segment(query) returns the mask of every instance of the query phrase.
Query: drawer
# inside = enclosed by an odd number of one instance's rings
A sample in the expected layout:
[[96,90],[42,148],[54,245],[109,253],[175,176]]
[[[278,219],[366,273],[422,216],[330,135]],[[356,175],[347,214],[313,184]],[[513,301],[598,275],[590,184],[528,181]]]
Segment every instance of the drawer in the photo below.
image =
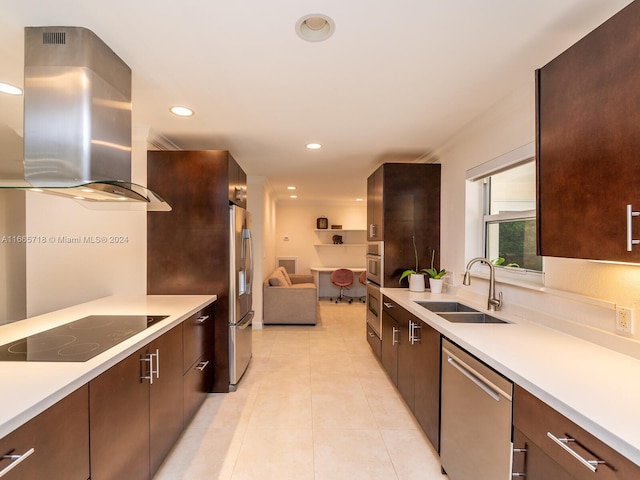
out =
[[186,372],[207,349],[208,342],[212,342],[213,337],[214,315],[214,305],[211,304],[187,319],[182,323],[183,327],[183,348],[184,352],[183,359],[183,372]]
[[379,359],[381,358],[382,343],[380,338],[369,324],[367,322],[366,327],[367,340],[372,349],[375,356]]
[[401,306],[394,301],[383,295],[383,311],[390,315],[395,319],[399,321],[413,319],[414,317],[406,310]]
[[[513,419],[514,427],[519,430],[535,444],[549,457],[563,468],[575,479],[623,480],[635,478],[640,478],[640,468],[632,462],[521,387],[516,385],[514,396],[514,408]],[[594,473],[567,449],[573,452],[585,460],[600,460],[606,463],[597,465],[597,469]],[[567,443],[558,444],[549,434],[557,438],[571,438],[575,440]]]
[[204,354],[194,363],[184,375],[183,380],[184,396],[183,424],[185,429],[194,416],[205,399],[207,394],[207,378],[210,373],[209,370],[213,368],[213,361],[209,358],[207,354]]

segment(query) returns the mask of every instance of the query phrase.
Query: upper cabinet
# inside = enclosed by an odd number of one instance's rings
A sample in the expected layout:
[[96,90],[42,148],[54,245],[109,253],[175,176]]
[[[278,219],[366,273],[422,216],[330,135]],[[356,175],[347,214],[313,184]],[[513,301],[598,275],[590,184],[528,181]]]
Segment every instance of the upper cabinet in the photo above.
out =
[[229,202],[246,209],[247,193],[247,175],[231,155],[228,156],[229,163],[228,167],[229,177]]
[[414,269],[416,261],[411,237],[415,236],[419,265],[420,269],[430,267],[432,250],[436,251],[435,264],[439,266],[440,232],[440,196],[441,166],[437,164],[399,163],[384,163],[368,178],[367,211],[367,222],[368,226],[367,239],[371,241],[384,241],[384,273],[383,286],[398,287],[398,281],[402,272],[407,269]]
[[640,89],[638,85],[640,66],[638,55],[640,48],[640,1],[632,3],[580,41],[536,72],[538,207],[538,254],[550,256],[637,262],[640,258],[640,219],[635,212],[640,212],[640,130]]

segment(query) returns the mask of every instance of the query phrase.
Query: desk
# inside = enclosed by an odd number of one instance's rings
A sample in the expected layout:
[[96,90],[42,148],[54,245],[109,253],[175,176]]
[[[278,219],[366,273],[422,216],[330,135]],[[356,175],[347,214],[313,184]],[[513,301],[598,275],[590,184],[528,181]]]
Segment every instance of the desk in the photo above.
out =
[[366,271],[366,267],[344,267],[338,266],[336,267],[310,267],[310,271],[314,277],[314,283],[316,284],[317,288],[318,299],[322,297],[327,298],[336,298],[339,294],[339,288],[332,284],[330,278],[331,272],[340,268],[346,268],[354,272],[354,284],[345,291],[345,296],[356,299],[366,296],[366,286],[362,285],[358,279],[361,272]]

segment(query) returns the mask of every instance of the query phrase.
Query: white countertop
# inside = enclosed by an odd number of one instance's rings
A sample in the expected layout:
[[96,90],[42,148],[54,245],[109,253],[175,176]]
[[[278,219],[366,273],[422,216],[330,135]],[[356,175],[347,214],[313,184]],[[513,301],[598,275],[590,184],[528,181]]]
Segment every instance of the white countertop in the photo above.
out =
[[459,301],[486,313],[486,304],[482,306],[445,294],[416,293],[400,288],[382,288],[382,293],[514,382],[518,384],[635,463],[640,466],[640,415],[638,411],[640,404],[640,360],[535,323],[519,319],[513,319],[498,312],[492,315],[514,323],[506,324],[465,324],[449,322],[416,303],[417,300]]
[[215,300],[216,296],[202,295],[150,296],[138,295],[108,297],[5,325],[0,326],[0,345],[91,315],[169,315],[169,317],[85,362],[0,362],[0,383],[2,390],[0,397],[0,439],[92,379]]

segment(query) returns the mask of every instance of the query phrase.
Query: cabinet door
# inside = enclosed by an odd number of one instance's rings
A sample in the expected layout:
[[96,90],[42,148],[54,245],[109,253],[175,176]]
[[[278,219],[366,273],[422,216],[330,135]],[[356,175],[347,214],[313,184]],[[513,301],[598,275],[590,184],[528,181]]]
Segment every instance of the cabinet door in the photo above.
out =
[[398,354],[397,379],[397,387],[405,402],[412,412],[414,409],[415,371],[417,367],[415,359],[418,344],[415,341],[411,343],[411,326],[418,320],[403,309],[399,309],[394,312],[397,318],[399,331],[397,348]]
[[89,427],[88,404],[88,387],[85,385],[69,395],[7,436],[0,440],[0,471],[9,466],[11,460],[1,459],[5,455],[22,455],[33,448],[33,452],[3,476],[3,480],[86,480],[89,476]]
[[150,478],[149,461],[149,386],[147,381],[140,378],[146,375],[145,357],[146,349],[142,349],[123,360],[93,380],[89,384],[90,440],[91,480],[110,480],[114,479],[141,480]]
[[398,366],[398,350],[399,328],[398,322],[383,309],[382,316],[382,344],[381,361],[384,368],[395,385],[397,385],[398,375],[397,364]]
[[229,156],[229,202],[230,202],[246,209],[247,189],[247,179],[246,174],[232,156]]
[[372,174],[367,178],[367,223],[368,227],[367,236],[367,241],[380,241],[384,240],[384,225],[382,213],[383,211],[383,171],[381,166]]
[[512,474],[518,474],[517,477],[525,477],[529,480],[577,480],[572,476],[551,458],[547,455],[534,443],[529,439],[518,429],[514,429],[514,448]]
[[[632,205],[633,211],[640,211],[640,163],[637,159],[640,143],[637,126],[640,122],[640,91],[637,80],[640,76],[640,63],[637,58],[640,42],[637,32],[640,19],[640,1],[631,4],[537,72],[537,95],[538,253],[547,256],[626,261],[640,260],[640,245],[634,246],[632,252],[627,251],[627,205]],[[633,217],[632,239],[640,239],[640,218]]]
[[194,363],[184,375],[183,379],[184,395],[183,424],[186,428],[189,423],[193,418],[206,398],[208,390],[208,381],[207,381],[209,370],[213,368],[212,359],[205,354]]
[[411,237],[415,236],[420,269],[430,267],[431,251],[436,250],[434,267],[439,268],[440,231],[440,164],[420,164],[388,163],[383,165],[383,213],[385,238],[384,259],[384,276],[383,287],[397,287],[399,279],[403,271],[409,268],[415,268],[415,254]]
[[151,476],[155,473],[179,436],[183,428],[183,370],[182,366],[183,354],[182,326],[178,325],[151,343],[147,349],[147,353],[156,354],[154,370],[158,373],[149,388],[149,418],[150,466]]
[[419,338],[419,342],[414,343],[415,353],[414,357],[415,369],[414,415],[435,448],[439,452],[440,402],[440,365],[441,357],[440,353],[441,343],[440,333],[425,323],[420,322],[419,330],[416,334]]

